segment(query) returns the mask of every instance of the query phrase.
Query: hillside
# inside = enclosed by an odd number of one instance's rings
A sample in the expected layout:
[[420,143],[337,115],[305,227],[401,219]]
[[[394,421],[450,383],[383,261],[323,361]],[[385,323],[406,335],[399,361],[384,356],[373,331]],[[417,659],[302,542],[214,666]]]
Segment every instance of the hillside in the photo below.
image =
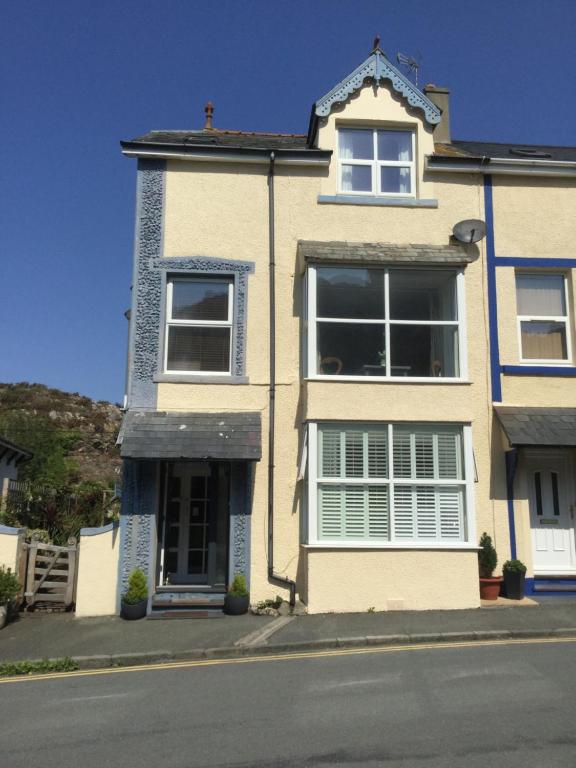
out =
[[76,483],[86,481],[112,483],[119,481],[121,462],[118,449],[115,444],[122,417],[120,406],[104,401],[95,401],[82,395],[49,388],[41,384],[24,383],[0,384],[0,433],[8,439],[32,451],[35,455],[34,461],[23,466],[21,475],[48,482]]

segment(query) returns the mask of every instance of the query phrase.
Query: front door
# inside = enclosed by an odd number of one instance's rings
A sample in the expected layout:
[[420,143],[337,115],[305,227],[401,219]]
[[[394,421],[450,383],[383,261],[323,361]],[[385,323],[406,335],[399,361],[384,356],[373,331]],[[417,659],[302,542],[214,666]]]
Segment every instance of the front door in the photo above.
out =
[[227,480],[227,466],[206,462],[182,462],[167,464],[164,486],[163,546],[161,554],[160,585],[181,584],[216,586],[225,584],[225,580],[228,505]]
[[571,502],[569,464],[566,455],[558,454],[542,454],[529,456],[526,469],[528,486],[532,537],[534,572],[538,575],[571,573],[576,572],[573,511]]

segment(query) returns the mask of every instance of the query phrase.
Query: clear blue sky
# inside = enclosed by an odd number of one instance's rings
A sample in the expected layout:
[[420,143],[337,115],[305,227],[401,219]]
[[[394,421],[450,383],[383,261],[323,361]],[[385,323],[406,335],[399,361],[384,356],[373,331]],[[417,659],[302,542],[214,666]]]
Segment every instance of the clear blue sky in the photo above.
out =
[[34,381],[114,402],[122,400],[127,327],[122,313],[129,305],[134,218],[135,162],[121,157],[118,142],[153,129],[201,128],[205,101],[214,101],[216,128],[305,132],[312,103],[367,57],[375,34],[380,32],[383,48],[393,61],[398,51],[422,56],[421,81],[450,87],[453,138],[575,145],[576,0],[305,0],[221,0],[214,2],[187,0],[2,0],[0,38],[0,258],[0,381]]

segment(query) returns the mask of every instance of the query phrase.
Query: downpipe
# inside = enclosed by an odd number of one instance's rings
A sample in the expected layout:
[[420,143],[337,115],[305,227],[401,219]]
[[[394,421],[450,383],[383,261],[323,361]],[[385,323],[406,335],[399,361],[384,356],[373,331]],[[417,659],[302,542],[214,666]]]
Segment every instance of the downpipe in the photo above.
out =
[[269,356],[270,366],[268,452],[268,579],[289,588],[290,592],[289,605],[295,607],[296,582],[285,576],[274,572],[274,472],[275,450],[275,408],[276,386],[276,333],[275,268],[275,214],[274,175],[275,153],[271,151],[268,175],[268,208],[269,242],[269,319],[270,326],[269,345]]

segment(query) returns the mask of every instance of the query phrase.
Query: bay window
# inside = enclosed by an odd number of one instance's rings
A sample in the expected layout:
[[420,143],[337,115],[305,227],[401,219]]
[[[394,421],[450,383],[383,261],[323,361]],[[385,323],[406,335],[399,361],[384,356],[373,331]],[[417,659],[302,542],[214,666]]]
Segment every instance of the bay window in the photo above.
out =
[[463,274],[456,269],[376,268],[367,267],[311,266],[308,275],[308,376],[403,378],[445,378],[458,379],[463,376],[461,345],[463,335]]
[[544,273],[516,273],[517,320],[521,361],[548,363],[568,363],[571,358],[570,329],[568,319],[568,302],[566,280],[564,274]]
[[457,425],[403,424],[309,424],[310,435],[309,496],[309,544],[403,545],[430,545],[455,546],[469,543],[469,532],[474,530],[471,524],[473,461],[470,443],[470,427]]
[[231,354],[233,303],[233,280],[229,278],[218,278],[173,278],[168,280],[167,287],[166,318],[164,353],[164,370],[168,373],[229,374],[231,367]]
[[415,196],[415,184],[414,161],[415,151],[413,131],[405,130],[340,128],[338,134],[339,192],[346,194],[369,194],[387,196]]

